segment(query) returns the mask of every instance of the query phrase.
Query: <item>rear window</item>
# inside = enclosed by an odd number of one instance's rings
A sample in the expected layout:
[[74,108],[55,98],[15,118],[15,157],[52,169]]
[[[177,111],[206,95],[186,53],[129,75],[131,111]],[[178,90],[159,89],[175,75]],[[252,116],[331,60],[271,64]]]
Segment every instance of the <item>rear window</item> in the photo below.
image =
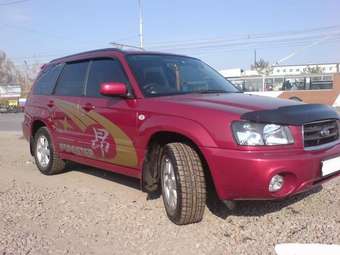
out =
[[52,94],[56,82],[63,67],[63,66],[64,65],[61,64],[57,65],[53,65],[49,66],[42,71],[42,72],[38,78],[35,85],[33,89],[33,94],[38,95],[48,95]]
[[58,81],[55,92],[56,95],[65,96],[79,96],[83,95],[84,85],[87,70],[89,61],[85,61],[83,62],[67,63]]

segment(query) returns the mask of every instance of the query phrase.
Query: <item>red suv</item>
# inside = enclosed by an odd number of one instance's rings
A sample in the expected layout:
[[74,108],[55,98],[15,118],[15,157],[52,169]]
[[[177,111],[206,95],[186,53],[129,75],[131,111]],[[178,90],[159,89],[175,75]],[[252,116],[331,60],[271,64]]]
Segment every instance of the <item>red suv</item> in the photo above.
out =
[[226,202],[243,199],[273,199],[284,198],[311,188],[340,174],[339,115],[328,106],[303,104],[298,102],[244,94],[205,63],[195,58],[170,54],[124,51],[116,49],[104,49],[74,55],[54,60],[43,67],[33,87],[26,104],[23,131],[30,144],[30,149],[40,171],[48,175],[57,174],[64,170],[66,161],[73,161],[141,179],[142,190],[149,192],[161,191],[167,215],[175,224],[186,224],[200,221],[203,216],[208,188],[214,189],[221,200]]

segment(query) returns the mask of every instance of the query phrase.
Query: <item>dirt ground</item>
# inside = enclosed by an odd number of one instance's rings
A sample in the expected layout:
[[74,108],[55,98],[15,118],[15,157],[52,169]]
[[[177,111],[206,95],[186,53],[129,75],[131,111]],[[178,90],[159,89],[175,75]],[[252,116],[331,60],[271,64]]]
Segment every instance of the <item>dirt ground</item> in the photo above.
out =
[[206,208],[203,222],[185,226],[176,226],[167,219],[161,198],[147,200],[147,196],[139,190],[139,182],[134,179],[80,165],[71,164],[66,173],[55,176],[45,176],[39,173],[30,156],[27,143],[18,132],[0,131],[0,254],[158,254],[274,254],[274,244],[286,242],[340,244],[340,178],[327,183],[324,187],[284,201],[272,202],[240,202],[236,210],[232,211],[217,203],[212,203]]
[[21,132],[21,125],[24,115],[23,113],[0,113],[0,131],[12,131]]

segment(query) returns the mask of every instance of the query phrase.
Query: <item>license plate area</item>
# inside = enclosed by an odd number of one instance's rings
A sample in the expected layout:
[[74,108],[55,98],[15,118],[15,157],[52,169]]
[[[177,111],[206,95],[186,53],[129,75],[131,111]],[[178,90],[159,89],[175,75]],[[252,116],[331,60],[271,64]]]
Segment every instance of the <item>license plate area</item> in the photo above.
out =
[[329,175],[338,171],[340,171],[340,156],[338,157],[337,157],[322,161],[322,165],[321,172],[323,177]]

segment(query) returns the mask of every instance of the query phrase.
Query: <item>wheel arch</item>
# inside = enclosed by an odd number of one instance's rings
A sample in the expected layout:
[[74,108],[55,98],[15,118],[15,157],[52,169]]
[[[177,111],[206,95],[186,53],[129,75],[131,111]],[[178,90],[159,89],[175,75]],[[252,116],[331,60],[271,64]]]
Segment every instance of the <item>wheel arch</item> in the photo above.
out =
[[33,157],[34,150],[33,149],[34,141],[34,137],[37,131],[42,127],[47,127],[46,123],[43,121],[39,119],[37,119],[32,122],[30,133],[30,142],[29,140],[30,148],[30,152]]
[[203,166],[207,188],[212,188],[215,192],[215,186],[211,174],[208,163],[202,151],[197,143],[190,137],[186,135],[179,132],[167,130],[163,130],[155,132],[151,135],[149,139],[146,147],[146,151],[143,164],[142,165],[141,186],[143,191],[148,193],[159,192],[160,189],[159,156],[162,152],[163,146],[169,143],[175,142],[179,142],[187,144],[191,146],[197,153],[201,160]]
[[300,97],[296,96],[293,96],[289,97],[289,99],[294,101],[303,102],[303,101]]

